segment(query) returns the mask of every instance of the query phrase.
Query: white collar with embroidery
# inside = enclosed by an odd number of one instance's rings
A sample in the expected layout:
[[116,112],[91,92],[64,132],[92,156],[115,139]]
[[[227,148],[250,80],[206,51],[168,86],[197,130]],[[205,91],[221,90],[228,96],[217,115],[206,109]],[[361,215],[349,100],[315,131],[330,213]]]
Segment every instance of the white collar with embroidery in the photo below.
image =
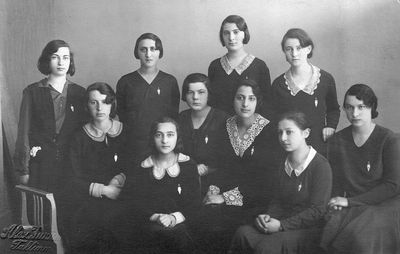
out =
[[163,168],[157,167],[154,162],[152,156],[147,157],[141,164],[141,167],[146,168],[153,168],[152,172],[155,179],[160,180],[164,177],[166,172],[171,177],[176,177],[178,176],[180,172],[180,168],[179,163],[181,162],[185,162],[190,160],[190,157],[181,153],[180,152],[177,156],[176,162],[171,166],[167,168]]
[[310,95],[313,95],[315,90],[316,90],[320,80],[321,73],[319,68],[311,64],[310,64],[312,68],[312,75],[308,84],[302,89],[301,89],[294,83],[290,69],[284,73],[285,84],[287,85],[287,89],[290,90],[291,95],[294,96],[300,91],[302,91]]
[[287,158],[286,157],[285,164],[285,171],[289,177],[290,176],[291,176],[292,171],[294,170],[296,176],[298,177],[308,166],[317,153],[315,149],[311,146],[310,145],[310,150],[305,161],[300,165],[297,168],[293,169],[289,162]]
[[[237,126],[237,116],[234,116],[228,119],[226,123],[226,127],[232,147],[234,150],[236,155],[242,157],[245,151],[251,146],[255,139],[263,129],[269,122],[269,120],[265,118],[258,114],[257,114],[256,118],[250,127],[243,136],[243,140],[240,138]],[[254,146],[251,152],[251,156],[254,152]]]
[[230,64],[227,54],[220,58],[220,62],[222,67],[227,74],[230,75],[234,70],[240,75],[248,68],[255,58],[256,57],[251,54],[248,54],[242,61],[239,65],[234,68],[232,68],[232,66]]
[[111,128],[106,132],[104,132],[101,130],[95,127],[92,123],[88,123],[83,126],[83,129],[88,136],[93,140],[98,142],[102,142],[107,139],[106,138],[107,136],[112,137],[116,137],[120,135],[122,131],[123,127],[122,123],[116,120],[111,120],[112,122]]

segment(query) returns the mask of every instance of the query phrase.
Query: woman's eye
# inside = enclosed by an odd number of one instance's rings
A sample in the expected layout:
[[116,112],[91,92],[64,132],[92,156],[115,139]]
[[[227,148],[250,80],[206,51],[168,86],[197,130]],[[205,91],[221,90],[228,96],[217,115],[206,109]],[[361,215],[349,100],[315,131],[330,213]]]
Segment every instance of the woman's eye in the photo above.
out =
[[161,134],[160,133],[157,133],[153,136],[156,138],[160,138],[161,136]]
[[251,101],[256,101],[256,97],[254,96],[253,96],[248,99]]
[[174,137],[176,135],[173,133],[169,133],[168,132],[167,137]]

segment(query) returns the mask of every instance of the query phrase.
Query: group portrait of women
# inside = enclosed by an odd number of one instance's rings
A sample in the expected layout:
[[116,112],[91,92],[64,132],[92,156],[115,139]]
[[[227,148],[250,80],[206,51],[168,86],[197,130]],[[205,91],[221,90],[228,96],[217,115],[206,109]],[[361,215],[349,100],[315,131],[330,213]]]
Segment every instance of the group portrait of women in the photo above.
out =
[[[341,254],[348,253],[383,254],[400,252],[400,136],[374,121],[378,114],[378,99],[371,87],[365,84],[355,84],[346,88],[345,98],[338,98],[334,76],[311,61],[314,51],[314,42],[304,29],[290,28],[283,36],[281,41],[282,61],[286,60],[288,68],[272,79],[266,62],[247,51],[246,46],[250,41],[250,31],[243,17],[231,14],[222,21],[219,33],[220,42],[227,52],[209,63],[208,73],[187,73],[180,90],[176,77],[158,68],[160,60],[168,64],[161,39],[152,32],[141,34],[135,42],[133,56],[139,63],[139,68],[119,78],[114,86],[97,80],[85,88],[69,80],[75,73],[74,55],[69,44],[62,40],[52,40],[44,48],[36,65],[44,77],[23,90],[14,163],[20,182],[55,194],[59,227],[66,253],[267,253]],[[350,125],[337,131],[341,109]],[[180,101],[187,104],[186,109],[179,112]]]

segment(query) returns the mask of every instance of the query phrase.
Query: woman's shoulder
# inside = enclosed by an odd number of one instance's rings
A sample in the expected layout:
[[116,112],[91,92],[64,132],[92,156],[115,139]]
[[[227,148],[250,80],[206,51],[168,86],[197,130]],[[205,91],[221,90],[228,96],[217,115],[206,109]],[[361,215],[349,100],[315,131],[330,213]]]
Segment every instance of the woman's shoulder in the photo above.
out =
[[268,68],[266,62],[261,59],[257,57],[254,57],[254,59],[252,63],[253,64],[255,65],[264,67]]
[[213,117],[215,119],[218,121],[221,121],[225,123],[226,121],[229,117],[229,116],[225,111],[212,107]]
[[177,82],[177,79],[171,74],[165,72],[161,70],[160,69],[158,74],[161,79],[169,79],[174,81]]
[[191,109],[187,109],[182,111],[179,113],[179,119],[183,119],[189,117],[191,114]]
[[276,78],[274,80],[272,84],[273,87],[280,86],[278,85],[285,84],[285,79],[284,77],[285,73],[283,73]]

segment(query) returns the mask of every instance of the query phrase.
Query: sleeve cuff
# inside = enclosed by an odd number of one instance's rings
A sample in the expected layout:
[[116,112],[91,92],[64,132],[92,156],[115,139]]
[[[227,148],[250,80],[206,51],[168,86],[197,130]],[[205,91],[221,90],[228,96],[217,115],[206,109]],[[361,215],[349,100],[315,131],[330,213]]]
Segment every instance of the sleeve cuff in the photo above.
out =
[[175,212],[170,215],[174,216],[176,219],[176,224],[179,224],[185,221],[185,218],[181,212]]
[[216,195],[220,194],[220,190],[217,186],[213,185],[210,185],[208,189],[208,194],[212,195]]
[[112,185],[119,187],[123,187],[125,183],[126,179],[126,177],[124,173],[121,173],[117,175],[112,178],[109,184]]
[[238,187],[235,188],[229,191],[223,193],[223,195],[226,205],[239,206],[243,206],[243,197],[238,188]]
[[91,183],[89,189],[89,195],[93,197],[100,198],[102,197],[102,191],[104,187],[104,184],[95,183]]

